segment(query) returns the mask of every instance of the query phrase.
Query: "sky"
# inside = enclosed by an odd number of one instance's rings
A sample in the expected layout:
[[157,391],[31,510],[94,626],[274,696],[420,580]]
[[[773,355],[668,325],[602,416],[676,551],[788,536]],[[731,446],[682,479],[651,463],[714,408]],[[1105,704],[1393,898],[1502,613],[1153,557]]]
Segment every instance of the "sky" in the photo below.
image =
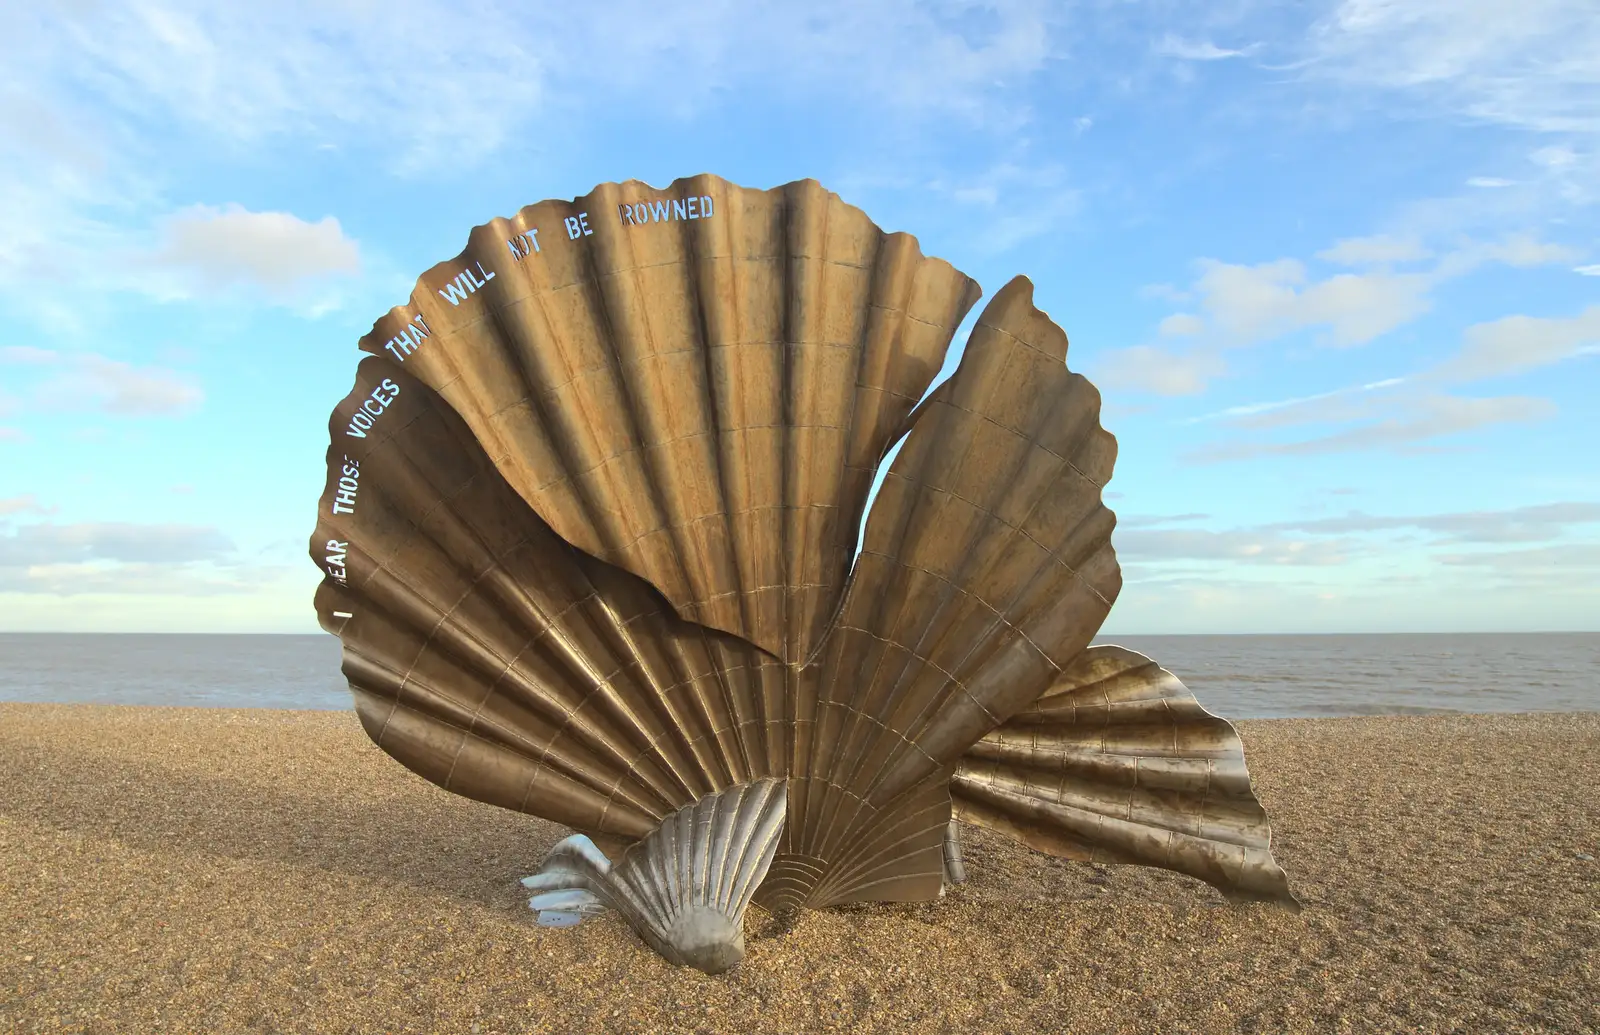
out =
[[206,3],[0,0],[0,560],[0,631],[316,632],[312,597],[321,573],[305,553],[324,476],[328,412],[352,387],[359,337],[435,263],[459,253],[471,227],[546,198],[575,198],[602,182],[637,178],[659,186],[704,171],[762,189],[809,176],[995,291],[1020,272],[1071,342],[1068,363],[1103,389],[1103,422],[1121,444],[1108,495],[1125,582],[1106,634],[1600,630],[1600,25],[1591,0],[1314,0],[1303,2],[809,0],[805,3],[508,3],[341,0]]

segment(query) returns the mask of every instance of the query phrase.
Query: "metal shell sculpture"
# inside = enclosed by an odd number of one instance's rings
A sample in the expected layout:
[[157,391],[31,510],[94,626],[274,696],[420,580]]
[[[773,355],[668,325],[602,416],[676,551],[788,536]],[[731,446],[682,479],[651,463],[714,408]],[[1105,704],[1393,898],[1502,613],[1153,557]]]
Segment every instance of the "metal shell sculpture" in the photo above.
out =
[[[310,552],[326,575],[315,600],[321,624],[344,641],[344,667],[364,729],[391,756],[447,790],[575,827],[589,848],[560,848],[531,885],[562,901],[610,904],[668,958],[717,971],[740,956],[734,937],[749,894],[770,909],[936,899],[946,882],[951,813],[1057,855],[1144,863],[1188,872],[1232,894],[1293,903],[1232,726],[1202,711],[1176,678],[1130,650],[1089,646],[1121,587],[1102,490],[1112,474],[1116,441],[1100,427],[1098,391],[1066,367],[1067,335],[1031,303],[1032,284],[1018,276],[986,305],[952,378],[926,392],[980,289],[972,280],[808,180],[760,192],[703,175],[658,190],[641,183],[605,184],[573,202],[546,201],[474,229],[465,252],[423,275],[409,305],[391,310],[362,341],[355,388],[331,416],[328,476]],[[690,906],[727,919],[674,935],[670,919]],[[864,527],[860,525],[880,462],[903,437]],[[663,833],[689,816],[711,817],[697,839]],[[625,852],[614,868],[593,841]]]

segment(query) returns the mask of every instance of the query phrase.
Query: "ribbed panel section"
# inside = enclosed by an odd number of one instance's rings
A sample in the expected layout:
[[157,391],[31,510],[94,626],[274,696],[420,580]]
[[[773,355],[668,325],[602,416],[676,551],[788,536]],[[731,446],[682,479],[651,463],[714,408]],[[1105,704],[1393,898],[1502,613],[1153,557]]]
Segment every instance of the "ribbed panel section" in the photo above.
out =
[[1085,651],[1063,671],[1041,700],[980,740],[963,759],[950,785],[959,818],[1011,834],[1036,848],[1062,857],[1159,866],[1196,876],[1231,895],[1293,903],[1286,876],[1270,854],[1271,833],[1266,814],[1252,793],[1241,742],[1231,724],[1204,711],[1174,675],[1138,653],[1114,646],[1096,646]]
[[[341,635],[358,710],[374,741],[409,767],[449,790],[600,833],[640,838],[677,809],[718,790],[784,772],[785,682],[781,664],[743,640],[681,620],[647,582],[584,554],[559,538],[502,479],[468,428],[437,395],[387,360],[364,360],[355,390],[333,417],[335,445],[312,554],[322,560],[336,546],[346,581],[326,580],[316,602],[324,627]],[[365,438],[343,435],[355,406],[375,392],[390,400]],[[355,491],[339,495],[345,468],[354,470]]]
[[[976,283],[809,180],[759,192],[700,175],[659,190],[636,181],[602,185],[575,201],[546,201],[474,229],[462,254],[423,275],[410,302],[376,322],[352,394],[337,407],[312,554],[327,576],[316,598],[320,621],[345,641],[345,668],[367,733],[404,764],[453,791],[643,845],[607,874],[613,891],[657,938],[742,910],[763,874],[762,902],[776,909],[862,900],[928,900],[940,894],[951,811],[1060,854],[1133,860],[1180,869],[1241,893],[1288,897],[1235,735],[1150,662],[1087,648],[1121,588],[1103,493],[1117,455],[1092,384],[1066,368],[1068,338],[1032,301],[1032,284],[1017,277],[985,307],[954,376],[912,413],[978,293]],[[877,464],[902,433],[906,440],[884,481],[852,570],[857,533]],[[696,854],[749,836],[759,858]]]
[[783,781],[763,780],[710,795],[680,810],[641,843],[631,848],[611,873],[615,887],[661,931],[669,930],[687,908],[703,905],[737,920],[748,906],[775,853],[785,814],[785,790]]
[[[1040,697],[1063,666],[1090,642],[1121,586],[1110,539],[1114,518],[1100,501],[1115,458],[1115,441],[1098,425],[1099,393],[1065,366],[1067,337],[1031,303],[1032,285],[1018,277],[992,300],[980,318],[956,374],[922,406],[877,498],[838,623],[800,680],[819,693],[810,752],[795,771],[785,854],[833,860],[860,856],[847,874],[840,863],[816,884],[813,901],[842,900],[891,885],[933,898],[940,888],[942,834],[949,819],[943,781],[964,751],[1008,716]],[[887,861],[899,850],[900,871]]]
[[581,834],[563,841],[547,856],[539,875],[522,882],[531,889],[545,893],[581,887],[620,912],[641,936],[670,961],[715,973],[726,968],[743,956],[742,918],[756,890],[766,876],[778,844],[785,813],[785,789],[782,781],[762,780],[709,795],[675,813],[613,865]]
[[[861,212],[809,180],[765,191],[744,189],[712,176],[696,176],[659,190],[637,181],[603,185],[573,202],[547,201],[473,230],[466,251],[421,277],[411,305],[380,319],[361,347],[379,355],[420,316],[431,335],[404,359],[408,371],[439,391],[464,419],[510,485],[570,544],[649,581],[688,619],[743,637],[783,660],[799,660],[813,651],[841,598],[875,465],[941,365],[954,331],[979,295],[976,284],[941,260],[927,259],[908,235],[883,233]],[[540,230],[541,251],[520,257],[511,243]]]

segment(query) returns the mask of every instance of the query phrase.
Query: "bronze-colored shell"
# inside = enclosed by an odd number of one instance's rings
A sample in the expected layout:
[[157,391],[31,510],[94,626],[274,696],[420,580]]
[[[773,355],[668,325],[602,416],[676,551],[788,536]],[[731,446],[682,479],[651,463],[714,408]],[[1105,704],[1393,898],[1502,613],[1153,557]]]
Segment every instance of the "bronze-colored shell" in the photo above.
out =
[[[978,286],[808,180],[762,193],[702,175],[659,190],[637,183],[603,185],[574,202],[545,202],[473,230],[466,252],[424,274],[410,305],[390,311],[366,338],[355,391],[334,411],[328,481],[311,550],[328,575],[316,599],[324,627],[342,636],[356,706],[372,739],[411,768],[456,792],[560,821],[602,840],[635,841],[705,796],[768,778],[787,781],[786,823],[758,899],[775,908],[859,900],[927,900],[940,894],[953,781],[964,817],[1023,832],[1037,848],[1077,855],[1094,839],[1050,809],[1081,799],[1018,774],[1046,763],[1003,755],[1012,730],[1102,662],[1088,647],[1121,587],[1102,490],[1111,475],[1116,443],[1098,424],[1099,393],[1066,367],[1067,336],[1033,305],[1028,280],[1016,278],[984,308],[956,373],[917,408]],[[1278,888],[1261,822],[1242,864],[1186,867],[1226,888]],[[1170,799],[1178,826],[1156,796],[1122,818],[1164,831],[1207,828],[1222,799]],[[1232,729],[1210,728],[1204,750],[1238,755],[1229,801],[1253,804]],[[904,434],[863,533],[858,532],[874,471]],[[1172,866],[1184,853],[1141,853],[1107,842],[1118,857]]]
[[[883,233],[862,213],[808,180],[763,192],[698,175],[661,192],[641,183],[605,184],[574,202],[546,201],[473,230],[464,253],[422,275],[410,306],[390,312],[361,343],[364,351],[394,357],[456,409],[507,481],[558,535],[590,555],[638,574],[660,590],[682,617],[744,638],[784,661],[799,662],[815,648],[844,587],[873,473],[939,368],[957,326],[980,295],[977,284],[941,260],[925,258],[909,235]],[[405,352],[420,325],[429,335]]]
[[1253,795],[1239,737],[1230,724],[1204,710],[1178,678],[1146,657],[1123,647],[1102,645],[1081,652],[1040,699],[985,736],[967,753],[950,784],[958,817],[964,821],[1007,833],[1051,855],[1086,860],[1150,865],[1179,871],[1212,883],[1233,896],[1294,903],[1284,874],[1271,857],[1268,817]]

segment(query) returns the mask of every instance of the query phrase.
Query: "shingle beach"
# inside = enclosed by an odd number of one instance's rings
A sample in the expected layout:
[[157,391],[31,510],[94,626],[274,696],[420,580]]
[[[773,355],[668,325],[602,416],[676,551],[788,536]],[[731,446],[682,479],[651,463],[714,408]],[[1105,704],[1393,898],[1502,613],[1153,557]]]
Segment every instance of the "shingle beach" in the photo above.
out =
[[1600,774],[1600,713],[1241,721],[1250,769],[1275,831],[1275,852],[1306,909],[1232,906],[1203,883],[1162,871],[1061,862],[970,826],[964,832],[968,881],[937,903],[802,912],[788,928],[756,907],[747,918],[747,959],[719,978],[667,965],[609,914],[571,930],[538,928],[517,882],[566,831],[554,825],[450,795],[413,775],[370,744],[353,714],[0,703],[0,1032],[596,1033],[601,1032],[1588,1032],[1600,1030]]

